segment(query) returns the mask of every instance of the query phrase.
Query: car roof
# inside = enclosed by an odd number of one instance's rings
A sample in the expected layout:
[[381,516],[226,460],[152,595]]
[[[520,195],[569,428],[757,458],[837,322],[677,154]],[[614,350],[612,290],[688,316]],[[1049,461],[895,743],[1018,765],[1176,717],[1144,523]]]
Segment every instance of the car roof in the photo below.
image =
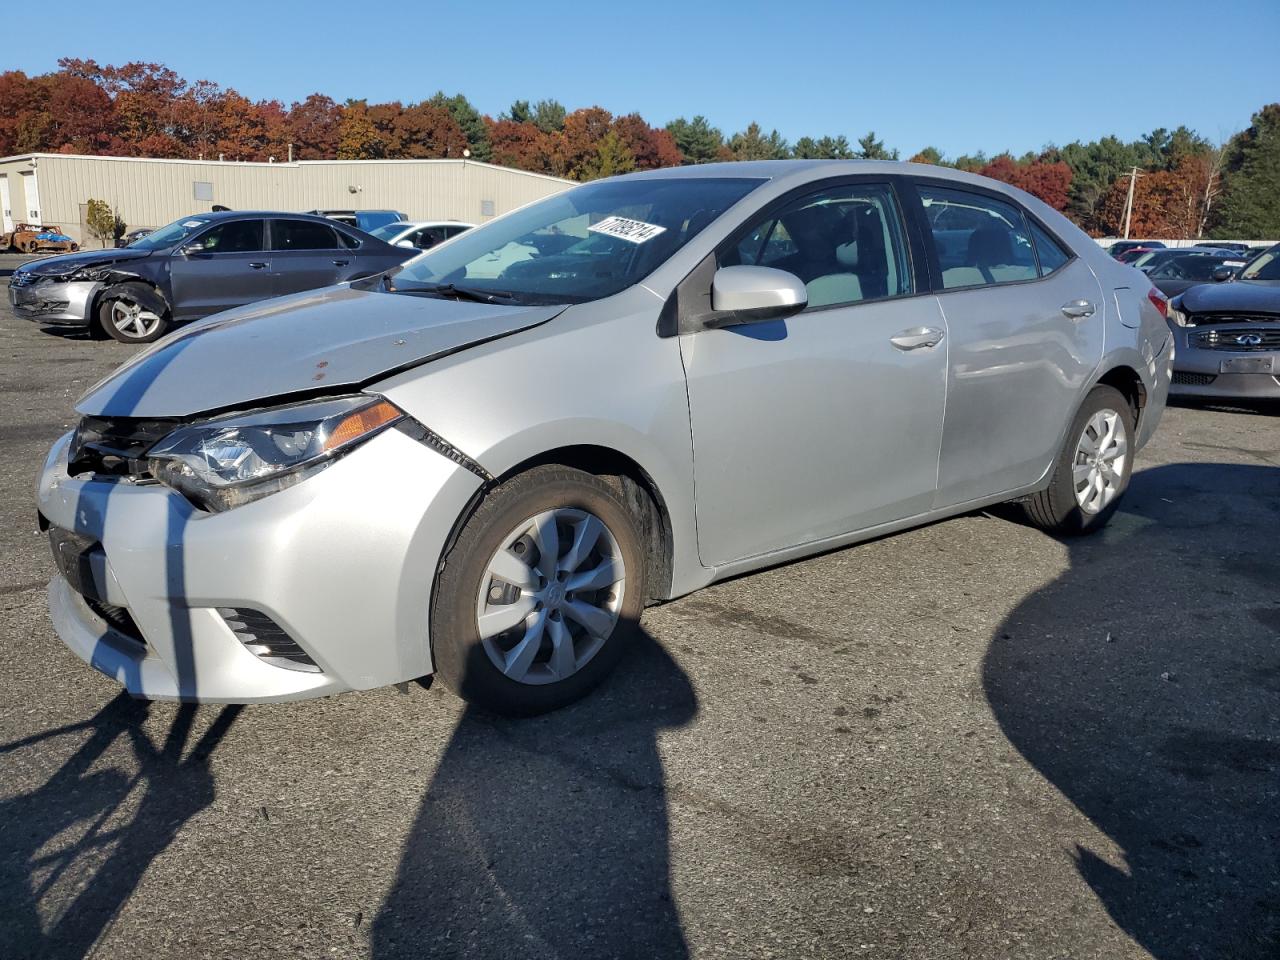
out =
[[197,213],[189,216],[193,219],[199,219],[212,222],[216,221],[242,218],[247,219],[276,219],[280,218],[299,219],[331,224],[335,222],[327,218],[310,214],[280,211],[239,210],[231,211],[217,211],[206,213]]

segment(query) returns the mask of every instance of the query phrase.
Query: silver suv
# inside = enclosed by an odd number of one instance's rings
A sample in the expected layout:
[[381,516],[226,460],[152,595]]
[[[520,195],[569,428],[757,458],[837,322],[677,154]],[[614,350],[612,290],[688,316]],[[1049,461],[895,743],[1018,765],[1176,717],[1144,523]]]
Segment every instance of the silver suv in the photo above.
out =
[[1163,297],[1048,206],[1008,185],[936,167],[880,162],[797,161],[684,167],[589,183],[506,215],[378,277],[228,311],[162,340],[93,388],[77,404],[81,422],[52,448],[39,483],[39,508],[61,571],[48,593],[55,628],[74,652],[140,697],[275,702],[438,675],[462,696],[509,714],[550,710],[584,694],[617,664],[646,604],[683,595],[721,578],[1004,501],[1019,501],[1032,522],[1061,535],[1093,532],[1118,508],[1137,452],[1157,428],[1174,358]]

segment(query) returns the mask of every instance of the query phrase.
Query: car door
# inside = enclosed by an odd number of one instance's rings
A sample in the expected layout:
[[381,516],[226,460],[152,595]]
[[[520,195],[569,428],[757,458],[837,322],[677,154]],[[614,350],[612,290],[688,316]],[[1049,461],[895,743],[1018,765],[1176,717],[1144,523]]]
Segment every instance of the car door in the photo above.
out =
[[944,407],[947,346],[944,321],[932,296],[920,296],[899,200],[889,182],[854,179],[830,184],[781,202],[743,227],[717,254],[717,265],[756,265],[788,270],[805,281],[810,303],[802,313],[769,323],[685,333],[681,338],[694,443],[696,509],[700,556],[707,565],[725,564],[927,512],[934,497]]
[[1062,434],[1083,397],[1081,392],[1101,359],[1106,301],[1098,281],[1086,263],[1011,200],[968,188],[962,190],[930,181],[917,184],[938,293],[950,340],[947,403],[939,467],[937,507],[948,507],[1027,486],[1042,477],[1058,452]]
[[264,221],[260,219],[220,220],[170,256],[170,284],[174,317],[180,320],[200,317],[273,296],[274,290],[270,258],[264,251]]
[[329,224],[315,220],[279,218],[270,221],[272,265],[274,277],[275,295],[283,295],[328,286],[339,282],[349,269],[355,258],[354,252],[341,242],[338,231]]

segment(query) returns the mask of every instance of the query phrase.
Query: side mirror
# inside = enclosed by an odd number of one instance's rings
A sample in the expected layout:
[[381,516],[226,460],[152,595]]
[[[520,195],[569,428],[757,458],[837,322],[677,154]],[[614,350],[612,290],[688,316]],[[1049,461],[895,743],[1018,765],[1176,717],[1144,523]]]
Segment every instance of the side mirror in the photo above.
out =
[[414,245],[409,239],[403,239],[394,244],[398,247],[409,249],[415,249]]
[[193,256],[202,254],[206,252],[205,247],[199,243],[186,244],[180,249],[180,253],[184,256]]
[[779,269],[756,266],[729,266],[718,269],[713,278],[711,296],[712,314],[703,320],[703,327],[715,328],[764,322],[796,314],[807,306],[808,298],[806,287],[799,277]]
[[1234,278],[1236,269],[1225,265],[1219,265],[1211,272],[1211,277],[1214,282],[1221,282],[1228,281]]

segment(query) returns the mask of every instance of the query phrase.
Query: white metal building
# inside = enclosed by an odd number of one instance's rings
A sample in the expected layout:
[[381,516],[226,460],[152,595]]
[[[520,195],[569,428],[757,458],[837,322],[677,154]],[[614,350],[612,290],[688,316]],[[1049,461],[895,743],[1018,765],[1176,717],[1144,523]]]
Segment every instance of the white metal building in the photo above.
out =
[[89,199],[105,200],[132,229],[158,227],[186,215],[210,211],[215,204],[235,209],[303,211],[315,209],[395,209],[414,219],[455,219],[478,223],[574,185],[569,180],[463,159],[417,160],[337,160],[261,163],[87,156],[40,153],[0,158],[0,233],[11,231],[17,222],[58,226],[83,245],[94,246],[84,222]]

